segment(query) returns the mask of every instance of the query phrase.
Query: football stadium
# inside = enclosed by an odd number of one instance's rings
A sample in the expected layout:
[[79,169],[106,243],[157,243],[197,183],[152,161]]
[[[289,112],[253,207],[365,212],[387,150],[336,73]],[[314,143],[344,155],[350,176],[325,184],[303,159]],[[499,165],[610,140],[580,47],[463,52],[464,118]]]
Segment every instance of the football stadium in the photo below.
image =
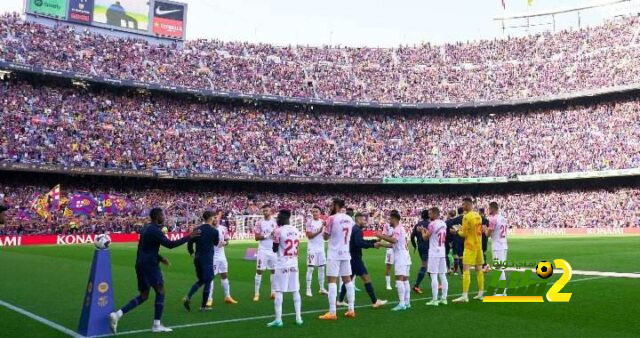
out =
[[640,0],[508,0],[445,2],[396,1],[307,3],[290,1],[126,0],[10,0],[0,6],[0,337],[107,337],[112,336],[311,337],[532,336],[637,337],[640,291]]

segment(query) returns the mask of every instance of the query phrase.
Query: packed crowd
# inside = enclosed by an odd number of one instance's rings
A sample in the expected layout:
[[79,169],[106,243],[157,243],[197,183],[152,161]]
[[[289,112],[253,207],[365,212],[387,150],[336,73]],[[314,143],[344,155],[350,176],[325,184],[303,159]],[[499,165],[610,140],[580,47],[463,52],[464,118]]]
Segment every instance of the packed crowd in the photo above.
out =
[[[99,213],[91,217],[77,217],[73,218],[79,225],[79,233],[109,230],[125,232],[134,231],[147,220],[146,215],[151,207],[160,206],[167,210],[169,230],[179,231],[197,223],[203,210],[208,209],[224,211],[230,226],[235,227],[235,216],[259,214],[261,205],[268,203],[275,209],[288,208],[298,215],[308,217],[313,206],[317,205],[327,210],[330,200],[337,195],[344,195],[349,208],[369,214],[369,227],[377,229],[386,223],[389,211],[396,209],[405,217],[405,222],[414,222],[424,208],[437,206],[446,211],[457,209],[464,195],[454,193],[440,194],[398,192],[356,192],[347,195],[309,189],[297,192],[261,192],[224,189],[203,189],[196,191],[139,187],[88,186],[77,184],[63,185],[63,192],[79,190],[91,192],[95,195],[102,192],[125,195],[134,201],[135,208],[128,214],[117,216]],[[502,206],[503,213],[509,220],[510,226],[520,228],[536,228],[625,227],[640,226],[640,188],[617,188],[608,190],[533,191],[514,193],[497,192],[475,196],[478,207],[487,207],[489,202],[496,201]],[[20,211],[28,207],[33,192],[46,192],[50,187],[38,185],[29,185],[14,181],[0,183],[0,195],[11,208],[7,213],[7,227],[0,229],[0,234],[29,233],[68,233],[71,219],[59,215],[50,221],[34,217],[20,217]]]
[[569,172],[640,167],[640,100],[632,100],[560,109],[491,114],[462,114],[347,113],[308,111],[278,111],[250,106],[217,104],[134,93],[121,95],[108,92],[96,92],[75,88],[48,86],[18,80],[0,82],[0,161],[47,164],[82,167],[185,170],[202,173],[319,177],[377,178],[384,177],[472,177]]
[[403,46],[396,48],[369,48],[286,46],[205,40],[186,41],[182,49],[175,45],[155,45],[140,39],[118,39],[62,25],[52,28],[25,22],[16,14],[4,14],[0,19],[0,59],[59,70],[65,70],[106,77],[250,94],[267,94],[294,97],[386,102],[456,102],[517,99],[566,93],[636,83],[640,78],[640,63],[636,62],[640,55],[637,33],[640,28],[640,19],[636,17],[617,19],[599,26],[512,38],[440,45]]

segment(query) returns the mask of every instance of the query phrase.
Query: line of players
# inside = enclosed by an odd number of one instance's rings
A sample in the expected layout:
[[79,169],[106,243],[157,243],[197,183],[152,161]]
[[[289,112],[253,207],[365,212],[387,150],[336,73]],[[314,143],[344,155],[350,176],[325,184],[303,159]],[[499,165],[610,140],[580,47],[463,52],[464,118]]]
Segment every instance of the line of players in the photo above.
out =
[[[320,207],[313,207],[312,218],[306,223],[305,232],[309,240],[307,259],[307,296],[312,296],[311,287],[314,269],[318,268],[319,293],[328,295],[329,311],[318,318],[324,320],[337,320],[337,305],[346,306],[345,318],[355,318],[355,276],[360,276],[374,308],[379,308],[388,302],[377,298],[362,257],[362,249],[387,247],[385,262],[389,271],[393,265],[399,302],[391,311],[403,311],[411,308],[411,287],[409,283],[410,259],[407,231],[400,223],[401,215],[395,209],[389,213],[389,226],[376,234],[377,240],[363,239],[363,229],[367,223],[366,215],[359,213],[348,215],[344,200],[334,199],[331,205],[331,216],[322,221]],[[413,291],[421,294],[419,286],[426,273],[430,274],[433,299],[426,305],[447,304],[448,281],[446,275],[448,271],[447,256],[448,239],[453,242],[455,262],[462,261],[463,277],[463,294],[453,302],[468,302],[471,266],[475,266],[478,280],[478,295],[473,299],[482,299],[484,287],[484,255],[482,235],[492,236],[494,258],[506,261],[506,222],[499,213],[497,202],[490,203],[490,221],[485,222],[480,214],[474,211],[472,200],[466,197],[463,201],[461,214],[444,221],[440,219],[440,210],[436,207],[423,211],[421,220],[413,229],[411,239],[413,245],[419,250],[422,263]],[[183,305],[190,311],[191,298],[200,287],[204,287],[201,310],[211,310],[214,272],[220,274],[226,303],[237,304],[231,296],[224,248],[228,243],[229,237],[224,226],[220,226],[220,215],[207,210],[203,215],[204,224],[180,240],[169,241],[160,229],[165,220],[162,210],[154,207],[150,213],[151,222],[141,230],[136,263],[136,272],[140,294],[119,310],[110,314],[110,325],[115,334],[120,317],[148,299],[151,287],[156,293],[153,332],[167,332],[172,331],[160,323],[164,305],[164,285],[159,263],[169,264],[167,259],[159,255],[159,246],[174,248],[188,242],[188,251],[193,257],[197,280],[183,300]],[[302,235],[290,222],[290,210],[280,210],[274,222],[269,204],[262,207],[264,219],[256,223],[253,236],[258,243],[254,301],[259,301],[261,280],[265,270],[270,270],[271,297],[274,301],[275,320],[267,324],[268,327],[282,327],[282,307],[283,293],[292,293],[297,325],[302,325],[298,264],[298,250]],[[457,236],[464,240],[462,254],[455,242]],[[328,241],[328,254],[325,260],[324,241]],[[325,266],[329,290],[324,288]],[[338,279],[342,282],[338,301]],[[387,280],[387,288],[390,289],[390,276]]]

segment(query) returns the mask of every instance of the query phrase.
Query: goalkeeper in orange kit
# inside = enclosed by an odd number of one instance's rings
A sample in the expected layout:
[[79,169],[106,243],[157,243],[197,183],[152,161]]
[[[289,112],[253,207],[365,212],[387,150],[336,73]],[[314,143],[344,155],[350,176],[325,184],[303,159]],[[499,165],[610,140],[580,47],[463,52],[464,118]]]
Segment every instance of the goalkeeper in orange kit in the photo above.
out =
[[[460,230],[457,230],[457,234],[464,238],[463,267],[462,290],[462,295],[458,298],[453,300],[453,302],[469,302],[468,293],[471,281],[470,272],[470,267],[475,266],[477,278],[478,294],[474,299],[482,300],[484,295],[484,273],[482,268],[484,261],[482,246],[482,235],[483,231],[482,218],[480,214],[473,210],[473,202],[471,198],[464,198],[463,205],[464,215],[462,221],[462,226]],[[454,228],[452,231],[456,231]]]

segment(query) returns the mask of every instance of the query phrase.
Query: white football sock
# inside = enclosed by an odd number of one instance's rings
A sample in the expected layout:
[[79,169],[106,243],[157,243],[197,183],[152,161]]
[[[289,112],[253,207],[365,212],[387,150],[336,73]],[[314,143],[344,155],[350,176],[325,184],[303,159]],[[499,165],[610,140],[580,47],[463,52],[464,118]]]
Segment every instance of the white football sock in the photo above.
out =
[[159,326],[161,325],[161,321],[159,320],[154,320],[153,323],[154,326]]
[[442,300],[446,300],[448,296],[448,281],[445,273],[438,273],[440,282],[442,285],[442,291],[441,298]]
[[405,282],[397,280],[399,281],[396,281],[396,287],[399,299],[399,305],[405,305],[405,298],[404,283]]
[[337,287],[336,283],[329,283],[328,286],[329,309],[330,314],[336,314]]
[[271,293],[274,293],[274,281],[275,273],[271,272],[273,273],[270,273],[270,287]]
[[309,291],[312,289],[312,281],[314,269],[313,267],[307,267],[306,278],[306,290]]
[[319,268],[318,266],[318,281],[320,286],[320,290],[325,290],[325,268],[324,266],[320,266]]
[[385,279],[387,288],[390,288],[391,286],[391,277],[389,276],[385,276]]
[[282,310],[283,296],[282,292],[276,292],[275,295],[274,305],[275,311],[275,318],[277,321],[281,321],[282,317]]
[[[500,280],[506,280],[506,277],[504,269],[502,272],[501,270],[501,275]],[[507,287],[505,287],[503,291],[503,295],[506,295],[507,291]]]
[[209,301],[211,301],[213,300],[214,288],[215,283],[213,282],[216,280],[212,280],[210,283],[210,292],[208,298]]
[[[223,289],[225,297],[230,297],[230,286],[228,278],[226,279],[222,279],[221,282]],[[213,288],[212,289],[213,291]]]
[[255,276],[255,294],[259,294],[260,292],[260,287],[262,276],[257,274]]
[[438,274],[434,273],[430,273],[431,282],[431,286],[433,302],[438,300]]
[[293,293],[293,295],[294,307],[297,321],[301,321],[302,320],[301,315],[301,297],[299,291],[297,291]]
[[345,284],[347,298],[348,304],[348,310],[353,312],[354,308],[355,296],[355,286],[352,280],[349,282]]
[[406,305],[410,305],[411,292],[411,288],[410,283],[407,279],[405,282],[404,280],[405,304]]

